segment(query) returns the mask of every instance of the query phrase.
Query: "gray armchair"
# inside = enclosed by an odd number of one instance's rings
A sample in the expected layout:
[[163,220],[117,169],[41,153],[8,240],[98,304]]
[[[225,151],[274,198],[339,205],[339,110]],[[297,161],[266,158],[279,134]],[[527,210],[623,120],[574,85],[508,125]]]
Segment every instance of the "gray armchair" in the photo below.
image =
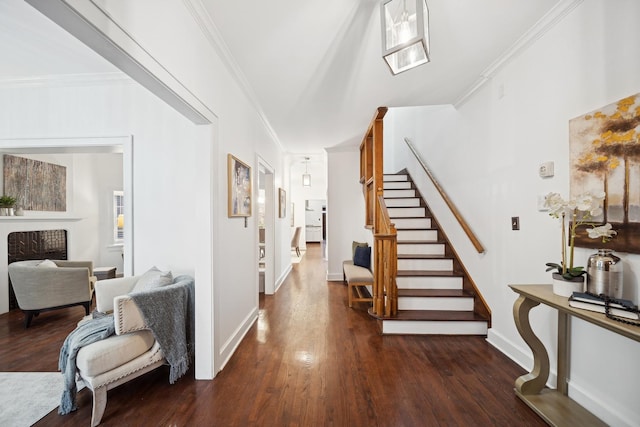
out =
[[84,306],[86,314],[89,314],[96,279],[93,275],[93,261],[39,260],[11,262],[8,267],[9,275],[16,297],[19,308],[25,313],[25,328],[29,327],[33,317],[44,311],[53,310],[78,305]]

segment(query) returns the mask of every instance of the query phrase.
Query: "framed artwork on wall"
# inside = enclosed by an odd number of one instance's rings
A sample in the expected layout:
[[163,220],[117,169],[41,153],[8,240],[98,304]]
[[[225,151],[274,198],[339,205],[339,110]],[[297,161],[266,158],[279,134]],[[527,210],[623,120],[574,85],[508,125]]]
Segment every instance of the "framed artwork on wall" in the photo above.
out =
[[228,154],[228,217],[250,217],[252,213],[252,190],[251,167],[230,154]]
[[286,216],[286,192],[283,188],[279,188],[279,218],[285,218]]
[[45,211],[66,212],[66,197],[67,189],[66,184],[67,174],[66,167],[59,165],[36,160],[4,154],[3,162],[4,194],[17,198],[17,204],[25,210],[34,211]]
[[601,239],[590,239],[584,226],[579,228],[574,246],[592,248],[605,248],[630,253],[640,253],[640,192],[637,185],[640,179],[640,93],[638,93],[569,120],[570,146],[570,193],[572,198],[586,192],[605,192],[605,197],[602,207],[602,214],[592,220],[597,224],[610,223],[617,234],[614,238],[603,245]]

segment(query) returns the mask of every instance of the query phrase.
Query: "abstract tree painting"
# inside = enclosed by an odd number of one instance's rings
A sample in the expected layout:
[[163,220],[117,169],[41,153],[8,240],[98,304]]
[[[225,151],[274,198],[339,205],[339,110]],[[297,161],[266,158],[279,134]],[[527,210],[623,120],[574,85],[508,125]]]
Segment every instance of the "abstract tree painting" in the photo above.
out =
[[599,224],[609,222],[619,234],[605,245],[598,239],[589,239],[584,232],[577,236],[576,246],[596,248],[604,247],[624,252],[640,253],[640,94],[635,94],[569,121],[570,139],[571,195],[575,196],[586,191],[604,191],[606,195],[603,205],[603,214],[594,220]]

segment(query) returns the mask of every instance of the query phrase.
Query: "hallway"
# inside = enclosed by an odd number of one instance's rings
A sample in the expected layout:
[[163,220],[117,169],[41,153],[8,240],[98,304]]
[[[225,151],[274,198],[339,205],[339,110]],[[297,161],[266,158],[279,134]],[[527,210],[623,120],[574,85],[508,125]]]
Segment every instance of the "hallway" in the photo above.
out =
[[[173,385],[168,384],[168,369],[161,368],[111,391],[102,425],[107,426],[358,426],[545,426],[543,422],[513,394],[514,379],[525,372],[479,337],[380,336],[364,305],[348,309],[345,286],[340,282],[325,282],[326,261],[321,258],[321,245],[310,245],[301,263],[293,266],[293,270],[275,296],[261,297],[259,319],[253,326],[223,371],[212,381],[195,381],[189,374]],[[45,363],[40,354],[31,353],[17,357],[3,352],[0,363],[9,370],[56,370],[57,357],[53,357],[64,337],[61,328],[47,338],[49,349]],[[41,333],[37,325],[52,327],[51,322],[69,323],[78,313],[74,311],[67,317],[47,319],[45,315],[28,331],[20,328],[21,315],[0,316],[0,344],[6,344],[10,330],[14,340]],[[38,422],[36,426],[87,426],[91,411],[91,395],[85,389],[79,393],[79,411],[62,417],[54,411]]]

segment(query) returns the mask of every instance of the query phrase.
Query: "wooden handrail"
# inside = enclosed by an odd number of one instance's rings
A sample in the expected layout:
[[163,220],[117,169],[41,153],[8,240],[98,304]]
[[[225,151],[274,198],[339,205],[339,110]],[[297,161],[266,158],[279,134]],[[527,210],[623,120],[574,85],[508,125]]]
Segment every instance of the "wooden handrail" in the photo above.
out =
[[374,247],[372,258],[374,279],[372,288],[373,304],[371,311],[375,316],[384,317],[392,317],[397,315],[397,286],[396,282],[397,266],[397,234],[395,225],[391,222],[383,196],[384,192],[383,159],[383,118],[387,111],[387,107],[379,107],[376,112],[366,132],[360,147],[360,182],[363,186],[363,192],[365,199],[365,227],[372,230]]
[[405,137],[404,139],[410,149],[437,190],[440,195],[447,205],[465,232],[478,253],[484,253],[485,250],[476,235],[475,235],[454,204],[437,181],[416,149],[410,139]]
[[395,226],[391,221],[384,201],[383,188],[377,189],[376,206],[376,223],[374,229],[374,245],[375,249],[374,260],[374,297],[373,313],[379,316],[391,317],[396,315],[398,306],[397,297],[398,293],[396,280],[397,270],[397,232]]

